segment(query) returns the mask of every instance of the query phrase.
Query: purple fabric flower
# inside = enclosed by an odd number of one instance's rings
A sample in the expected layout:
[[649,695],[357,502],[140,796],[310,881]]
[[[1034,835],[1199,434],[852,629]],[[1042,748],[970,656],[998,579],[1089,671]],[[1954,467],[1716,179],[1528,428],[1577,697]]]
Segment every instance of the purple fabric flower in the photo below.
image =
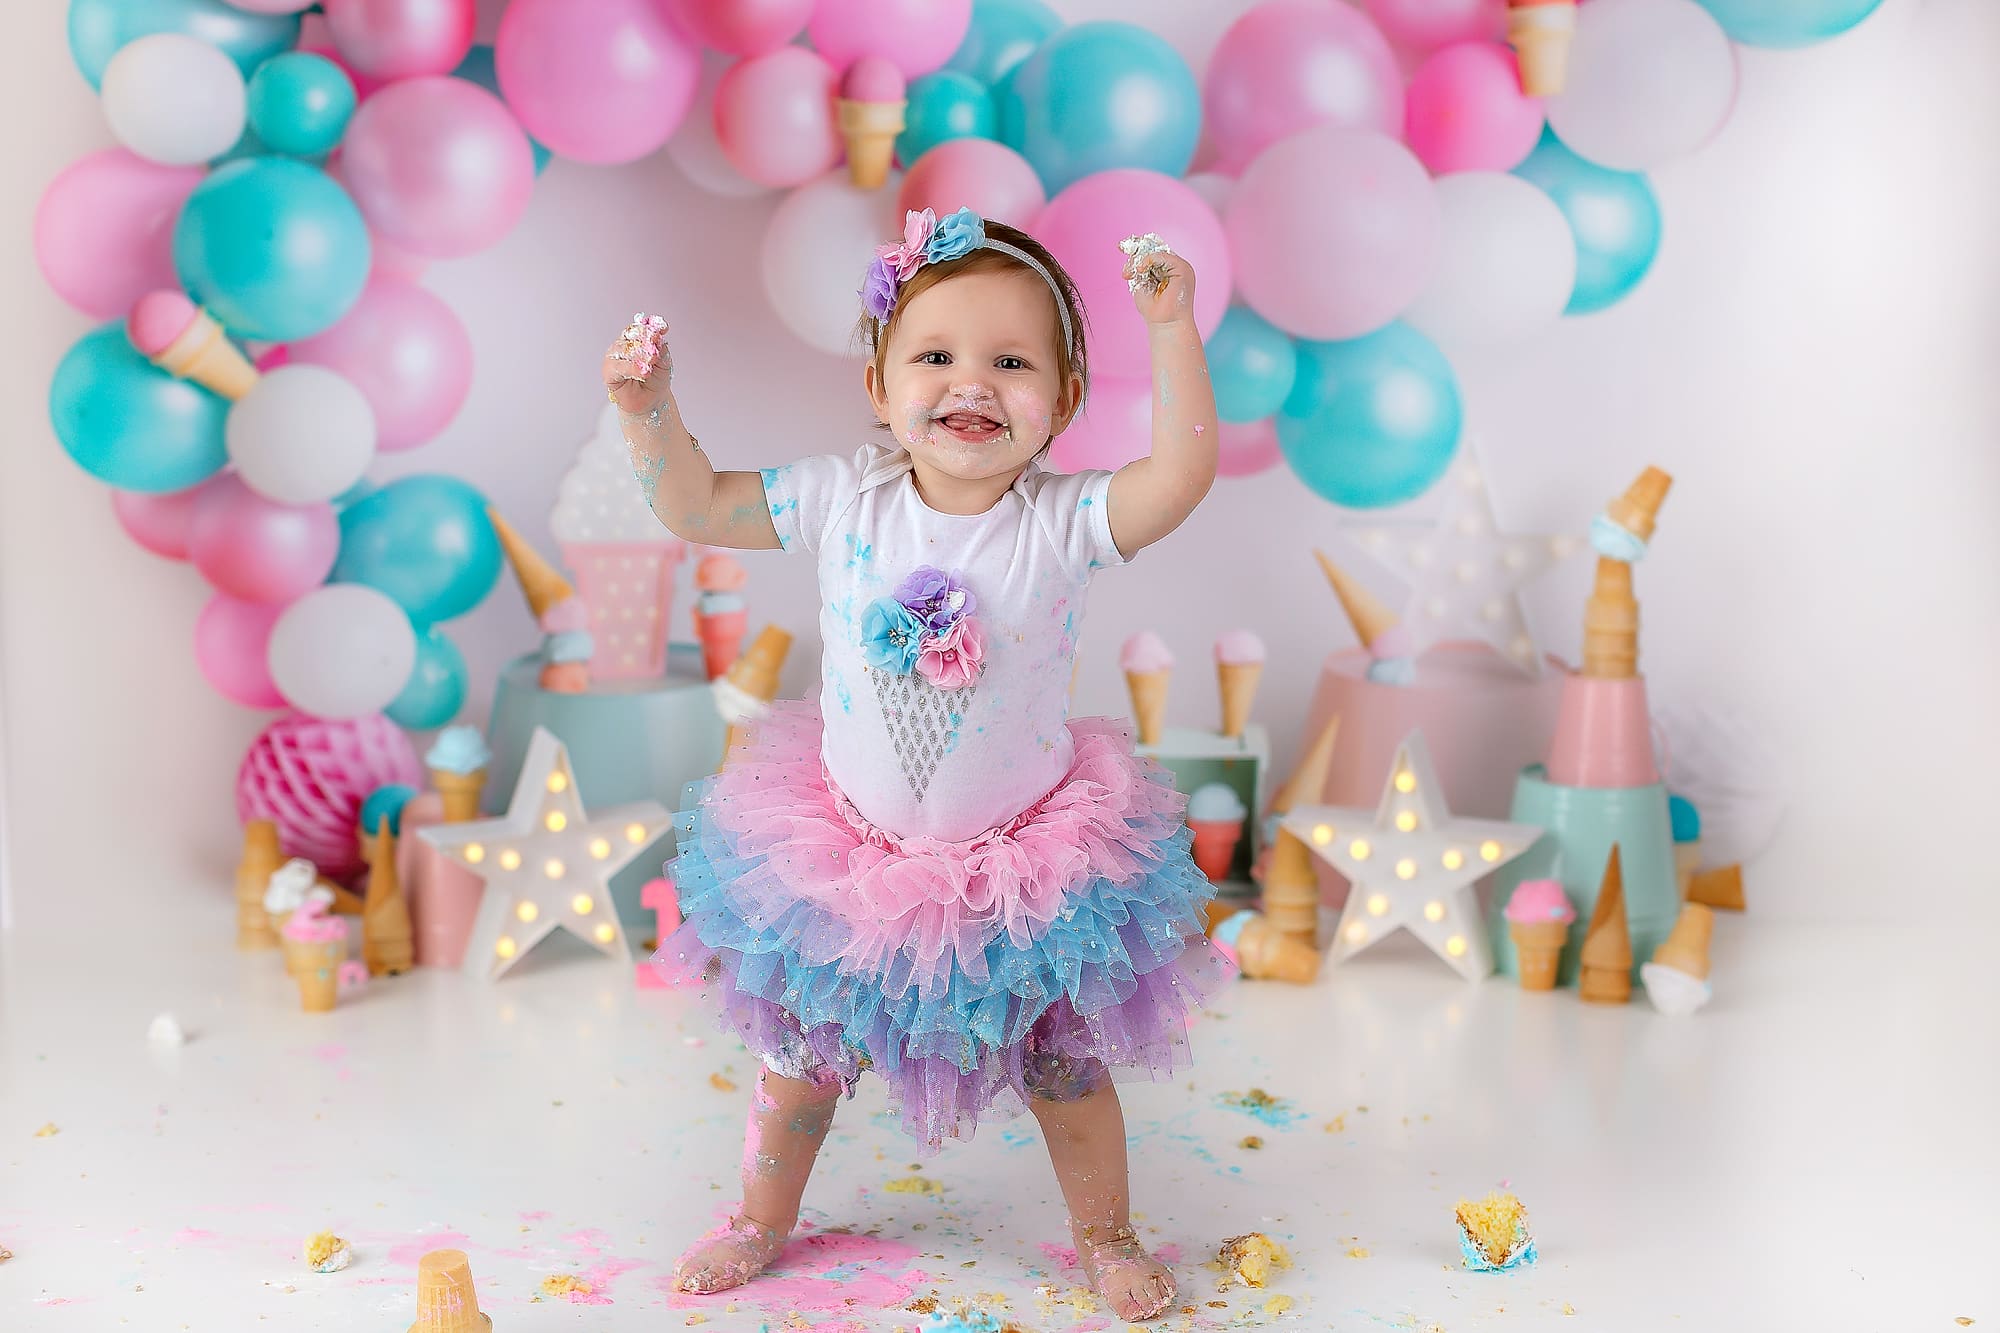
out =
[[894,597],[926,624],[931,634],[941,636],[961,619],[971,614],[977,607],[976,598],[956,574],[948,574],[933,567],[925,566],[911,572],[896,589]]
[[880,256],[870,263],[860,294],[868,314],[878,321],[886,320],[894,306],[899,284],[887,261]]

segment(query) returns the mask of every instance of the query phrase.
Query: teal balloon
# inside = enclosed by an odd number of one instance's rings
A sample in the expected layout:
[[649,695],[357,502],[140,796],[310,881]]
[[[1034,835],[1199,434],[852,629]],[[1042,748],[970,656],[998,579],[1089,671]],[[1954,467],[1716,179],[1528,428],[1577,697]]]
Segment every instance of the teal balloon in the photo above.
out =
[[1613,170],[1585,160],[1568,149],[1551,130],[1545,129],[1539,145],[1513,172],[1539,187],[1555,201],[1569,223],[1577,249],[1576,281],[1565,314],[1585,314],[1606,308],[1627,296],[1650,270],[1661,243],[1662,219],[1657,200],[1644,174]]
[[1200,133],[1201,103],[1196,79],[1178,52],[1158,35],[1122,22],[1098,21],[1065,28],[1050,37],[1006,78],[997,91],[1001,140],[1018,151],[1035,167],[1051,197],[1083,177],[1114,168],[1145,168],[1180,178],[1191,162]]
[[347,490],[336,496],[329,502],[337,510],[346,508],[375,492],[378,488],[370,479],[363,477],[354,482]]
[[1878,8],[1882,0],[1698,0],[1714,17],[1730,38],[1746,45],[1780,48],[1795,48],[1827,40],[1858,25]]
[[302,23],[299,15],[261,15],[238,9],[222,0],[71,0],[68,12],[68,40],[75,64],[94,90],[99,88],[105,67],[120,48],[139,37],[160,33],[175,33],[195,37],[221,49],[233,59],[247,80],[264,60],[295,47]]
[[1348,508],[1369,509],[1399,504],[1421,495],[1444,474],[1456,450],[1463,415],[1456,380],[1448,361],[1430,340],[1406,324],[1397,321],[1358,339],[1327,342],[1299,341],[1295,384],[1275,425],[1281,449],[1293,471],[1321,497]]
[[1292,390],[1297,372],[1297,351],[1290,337],[1245,306],[1231,306],[1205,346],[1219,419],[1226,422],[1254,422],[1280,412]]
[[995,138],[997,134],[997,112],[987,87],[966,74],[941,71],[921,77],[909,83],[905,130],[898,136],[896,148],[899,159],[906,166],[914,163],[934,146],[947,140],[965,137]]
[[417,625],[428,626],[466,613],[486,597],[499,577],[503,558],[498,538],[486,513],[487,501],[477,490],[457,478],[422,473],[390,482],[340,512],[341,548],[328,581],[361,583],[378,589],[399,603]]
[[974,0],[970,24],[962,44],[943,68],[967,75],[988,87],[998,85],[1013,69],[1028,58],[1044,41],[1063,27],[1063,20],[1039,0]]
[[83,469],[117,489],[162,494],[189,488],[219,471],[227,461],[224,428],[231,403],[193,382],[177,378],[156,367],[132,346],[121,323],[110,323],[83,335],[58,364],[50,389],[50,410],[54,428],[63,447]]
[[233,162],[271,155],[273,150],[259,138],[248,122],[235,146],[209,163],[211,169],[227,165]]
[[362,214],[342,188],[318,168],[283,157],[238,160],[211,172],[190,194],[174,231],[172,251],[177,272],[191,297],[240,337],[281,343],[308,337],[333,325],[355,304],[368,280],[372,248]]
[[[486,44],[474,44],[458,67],[452,71],[453,76],[473,82],[505,101],[498,82],[493,47]],[[539,177],[553,157],[550,150],[530,136],[528,140],[532,155],[535,174]]]
[[377,832],[382,822],[386,819],[392,836],[401,836],[400,822],[403,809],[417,794],[416,789],[406,784],[388,784],[375,789],[363,802],[360,817],[361,829],[370,834]]
[[303,157],[316,157],[331,151],[340,141],[359,102],[354,82],[341,67],[323,56],[306,52],[290,52],[265,61],[251,77],[247,87],[249,129],[273,152]]
[[1669,794],[1669,812],[1673,839],[1677,844],[1698,841],[1701,836],[1701,818],[1697,808],[1686,798],[1677,794]]
[[457,716],[467,694],[468,674],[465,660],[456,645],[434,626],[418,634],[416,659],[410,678],[401,692],[383,711],[390,720],[409,730],[422,731],[443,726]]

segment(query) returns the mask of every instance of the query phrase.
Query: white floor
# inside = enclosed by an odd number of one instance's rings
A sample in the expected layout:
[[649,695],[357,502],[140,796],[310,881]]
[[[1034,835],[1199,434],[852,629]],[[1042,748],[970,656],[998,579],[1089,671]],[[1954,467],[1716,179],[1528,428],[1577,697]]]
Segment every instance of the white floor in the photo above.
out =
[[[174,942],[105,938],[58,949],[0,936],[0,1249],[0,1330],[405,1329],[413,1316],[415,1258],[430,1247],[464,1247],[496,1329],[889,1329],[919,1325],[923,1296],[966,1301],[1028,1331],[1112,1328],[1061,1261],[1062,1212],[1030,1118],[996,1126],[916,1171],[872,1084],[843,1109],[807,1200],[808,1231],[774,1277],[726,1297],[669,1296],[664,1279],[682,1244],[730,1204],[752,1063],[676,994],[635,991],[628,974],[579,951],[552,950],[490,988],[431,972],[386,982],[328,1016],[302,1015],[273,955],[236,955],[224,905]],[[1127,1092],[1137,1206],[1150,1241],[1177,1256],[1183,1304],[1160,1328],[1703,1330],[2000,1328],[1994,1075],[2000,1057],[1987,940],[1848,928],[1796,928],[1731,918],[1719,930],[1716,1003],[1691,1021],[1581,1006],[1571,994],[1525,995],[1501,980],[1470,988],[1416,948],[1379,949],[1307,989],[1243,982],[1198,1030],[1193,1081]],[[1506,1184],[1530,1207],[1542,1260],[1506,1276],[1461,1271],[1450,1209],[1458,1197]],[[1252,1229],[1288,1243],[1298,1263],[1265,1291],[1217,1290],[1217,1242]],[[335,1276],[305,1270],[300,1243],[324,1227],[351,1240],[357,1262]],[[1223,1100],[1255,1086],[1286,1100],[1298,1119],[1266,1124]],[[593,1283],[593,1305],[535,1298],[543,1278],[566,1272]],[[149,1048],[146,1027],[169,1009],[195,1034],[179,1051]]]

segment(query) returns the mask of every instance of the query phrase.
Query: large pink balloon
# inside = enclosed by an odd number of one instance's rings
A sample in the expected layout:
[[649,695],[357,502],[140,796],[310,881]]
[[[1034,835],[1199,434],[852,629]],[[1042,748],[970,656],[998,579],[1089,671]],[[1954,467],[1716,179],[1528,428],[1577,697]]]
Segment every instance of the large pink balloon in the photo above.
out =
[[376,79],[393,80],[417,76],[450,74],[465,58],[474,40],[475,0],[324,0],[323,12],[335,45],[350,66]]
[[669,21],[657,0],[513,0],[504,12],[495,42],[496,73],[506,101],[529,134],[559,155],[589,163],[612,164],[637,160],[659,149],[684,119],[700,81],[699,49]]
[[834,102],[838,91],[839,72],[824,57],[801,47],[790,46],[740,62],[726,72],[717,88],[714,108],[716,135],[731,164],[746,178],[766,186],[791,187],[816,178],[839,162],[845,150],[835,122]]
[[268,14],[289,14],[301,12],[316,4],[319,0],[225,0],[233,7],[248,12]]
[[1366,8],[1388,40],[1419,54],[1444,45],[1467,40],[1499,40],[1506,29],[1507,0],[1366,0]]
[[1240,477],[1254,475],[1274,467],[1282,457],[1281,447],[1276,434],[1274,417],[1238,423],[1224,422],[1219,427],[1217,472],[1221,476]]
[[1352,339],[1387,324],[1422,291],[1436,262],[1442,227],[1440,207],[1428,173],[1408,148],[1382,135],[1324,126],[1287,139],[1264,152],[1244,171],[1225,218],[1239,296],[1260,315],[1295,336],[1319,339]]
[[288,506],[265,500],[232,474],[223,475],[203,487],[195,502],[189,526],[188,552],[196,568],[215,589],[243,601],[285,604],[325,581],[339,553],[339,523],[330,505]]
[[189,528],[196,499],[203,490],[213,483],[212,479],[185,490],[168,493],[141,493],[114,489],[111,493],[114,512],[124,530],[140,547],[168,559],[184,560],[188,558]]
[[731,55],[748,56],[761,55],[787,44],[805,27],[813,12],[813,0],[667,0],[668,11],[684,30],[706,46]]
[[493,245],[510,231],[526,208],[534,182],[533,154],[519,123],[500,99],[468,80],[435,76],[403,80],[385,87],[357,110],[343,140],[342,173],[370,228],[409,251],[439,259],[468,255]]
[[1151,452],[1152,388],[1150,377],[1093,376],[1084,413],[1055,439],[1050,455],[1050,467],[1067,473],[1098,468],[1114,470]]
[[407,450],[431,440],[447,426],[464,403],[471,385],[473,362],[472,344],[461,321],[445,301],[411,281],[377,272],[349,313],[326,332],[289,346],[290,362],[319,365],[338,372],[361,390],[374,412],[379,450]]
[[160,288],[180,286],[171,254],[173,230],[186,197],[206,174],[204,167],[171,167],[147,161],[121,147],[88,154],[57,176],[41,197],[34,220],[35,253],[46,280],[63,300],[94,319],[122,318],[141,295]]
[[1445,47],[1429,57],[1414,74],[1407,89],[1406,143],[1434,174],[1467,171],[1507,171],[1523,161],[1539,141],[1545,118],[1540,100],[1523,94],[1514,52],[1498,42],[1464,42]]
[[1180,180],[1142,169],[1119,169],[1086,176],[1055,196],[1036,220],[1034,231],[1074,279],[1088,314],[1090,363],[1095,372],[1113,376],[1147,376],[1150,372],[1150,346],[1146,323],[1136,310],[1123,270],[1125,259],[1118,242],[1134,234],[1156,232],[1196,270],[1195,316],[1203,336],[1213,331],[1226,313],[1232,286],[1232,262],[1223,226],[1199,195]]
[[1388,42],[1365,15],[1343,4],[1319,0],[1269,0],[1243,14],[1224,34],[1214,53],[1205,79],[1203,99],[1207,133],[1219,157],[1215,168],[1231,175],[1242,170],[1258,153],[1287,136],[1320,124],[1375,131],[1397,138],[1402,134],[1404,110],[1401,74]]
[[966,137],[944,141],[923,154],[905,175],[899,197],[899,211],[933,209],[940,218],[965,206],[985,218],[1029,230],[1047,203],[1040,177],[1023,156],[1005,145],[989,139]]
[[812,46],[842,72],[863,55],[879,55],[897,66],[907,79],[937,70],[954,55],[970,26],[972,0],[817,0],[808,30]]
[[285,604],[246,602],[218,593],[211,598],[197,618],[193,637],[198,668],[213,687],[229,700],[251,708],[278,708],[286,703],[272,680],[267,663],[268,643],[273,626],[285,609]]

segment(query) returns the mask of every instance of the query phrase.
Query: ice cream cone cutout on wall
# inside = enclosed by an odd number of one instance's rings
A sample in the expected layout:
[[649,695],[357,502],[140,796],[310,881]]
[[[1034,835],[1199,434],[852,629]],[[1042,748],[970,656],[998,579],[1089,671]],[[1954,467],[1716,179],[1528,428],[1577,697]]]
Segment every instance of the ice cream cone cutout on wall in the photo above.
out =
[[241,857],[236,874],[237,922],[237,948],[243,950],[262,950],[280,947],[279,936],[264,906],[264,895],[271,876],[284,862],[278,831],[273,821],[258,819],[245,824]]
[[[1320,888],[1312,854],[1298,836],[1280,823],[1264,876],[1261,895],[1265,917],[1276,930],[1316,947]],[[1340,718],[1335,714],[1300,761],[1273,801],[1273,813],[1283,816],[1296,806],[1318,801],[1322,797],[1337,740]]]
[[446,1249],[428,1252],[420,1260],[418,1269],[417,1320],[409,1327],[409,1333],[486,1333],[493,1328],[490,1316],[480,1311],[467,1255],[461,1250]]
[[491,506],[486,512],[511,567],[515,573],[532,613],[538,621],[552,607],[575,596],[574,586]]
[[1508,42],[1516,49],[1522,91],[1530,97],[1548,97],[1564,92],[1570,52],[1576,26],[1576,5],[1574,0],[1509,0]]
[[409,971],[414,965],[414,946],[412,922],[398,874],[396,860],[396,835],[390,831],[388,816],[383,815],[374,834],[362,836],[369,867],[362,917],[363,959],[371,976],[394,975]]
[[1611,850],[1591,920],[1580,953],[1579,994],[1583,1000],[1598,1003],[1626,1003],[1630,999],[1633,956],[1624,903],[1620,848],[1615,843]]

